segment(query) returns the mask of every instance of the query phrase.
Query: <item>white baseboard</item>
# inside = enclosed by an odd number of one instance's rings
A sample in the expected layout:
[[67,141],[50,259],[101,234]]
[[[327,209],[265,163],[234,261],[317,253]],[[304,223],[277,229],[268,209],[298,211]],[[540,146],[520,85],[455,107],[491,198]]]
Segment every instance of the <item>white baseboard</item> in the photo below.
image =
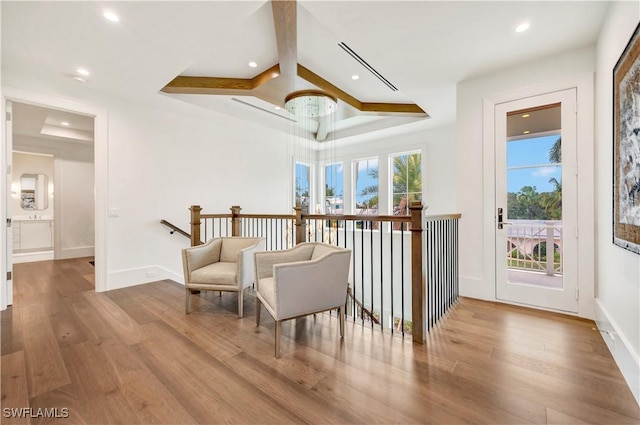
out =
[[107,290],[113,290],[161,280],[169,279],[179,283],[184,284],[182,276],[172,272],[160,266],[154,265],[150,266],[116,271],[108,273],[107,286]]
[[74,248],[62,249],[56,252],[55,258],[56,260],[76,258],[89,257],[94,256],[95,251],[94,246],[88,246],[84,247],[78,247]]
[[484,300],[488,300],[495,301],[495,296],[494,292],[492,288],[487,289],[484,279],[478,278],[460,276],[459,281],[459,295],[466,297]]
[[50,250],[51,251],[39,251],[24,253],[13,253],[12,260],[13,264],[32,262],[41,261],[54,260],[54,251]]
[[608,312],[600,300],[596,298],[596,323],[599,330],[604,331],[602,335],[604,340],[619,368],[633,394],[638,404],[640,405],[640,358],[631,346],[628,340],[624,334]]

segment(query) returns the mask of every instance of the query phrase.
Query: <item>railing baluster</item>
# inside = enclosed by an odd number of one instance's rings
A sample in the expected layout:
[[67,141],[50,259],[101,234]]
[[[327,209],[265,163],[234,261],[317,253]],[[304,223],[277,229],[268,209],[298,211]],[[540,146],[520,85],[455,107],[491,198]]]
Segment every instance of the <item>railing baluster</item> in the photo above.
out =
[[379,220],[378,224],[379,228],[380,252],[380,262],[379,260],[380,268],[380,272],[379,276],[380,284],[380,324],[381,330],[384,330],[384,323],[385,319],[384,310],[384,302],[383,287],[384,289],[383,281],[384,283],[383,272],[384,255],[383,250],[383,222]]
[[393,242],[394,238],[393,230],[393,222],[389,222],[390,232],[390,291],[391,313],[390,311],[391,319],[391,331],[393,335],[395,328],[394,300],[394,281],[395,283],[394,274],[394,268],[393,266],[395,257],[394,256]]
[[400,324],[402,331],[403,338],[405,333],[405,313],[404,290],[404,227],[405,226],[401,225],[400,232],[401,236],[400,240],[401,240],[401,296],[401,320]]

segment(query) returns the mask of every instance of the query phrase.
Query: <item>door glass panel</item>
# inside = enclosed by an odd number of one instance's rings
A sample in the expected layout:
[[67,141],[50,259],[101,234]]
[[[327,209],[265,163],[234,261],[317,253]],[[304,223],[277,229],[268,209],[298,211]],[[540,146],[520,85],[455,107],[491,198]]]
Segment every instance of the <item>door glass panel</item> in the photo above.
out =
[[[535,123],[535,115],[537,111],[520,111],[507,118],[507,132],[510,136],[507,141],[507,221],[512,224],[505,227],[507,232],[506,254],[507,258],[507,278],[509,283],[530,285],[563,289],[562,266],[563,228],[562,215],[562,177],[561,134],[559,128],[545,128],[539,123]],[[545,108],[545,118],[553,117],[550,122],[560,122],[560,107]],[[533,127],[544,128],[533,134],[527,129],[527,123]],[[513,127],[519,127],[518,133],[514,134]]]

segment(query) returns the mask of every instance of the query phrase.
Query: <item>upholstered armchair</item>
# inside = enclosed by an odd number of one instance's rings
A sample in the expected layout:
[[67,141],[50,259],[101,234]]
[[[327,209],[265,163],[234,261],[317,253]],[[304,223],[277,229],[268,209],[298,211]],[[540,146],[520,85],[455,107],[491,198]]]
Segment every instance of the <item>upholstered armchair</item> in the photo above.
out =
[[186,294],[185,306],[186,314],[191,313],[191,290],[200,290],[229,291],[238,293],[238,316],[243,317],[243,290],[254,282],[255,273],[254,262],[254,254],[259,251],[264,251],[266,247],[265,238],[233,237],[222,237],[209,240],[204,244],[182,250],[183,265]]
[[302,243],[289,250],[261,252],[255,253],[256,293],[256,324],[260,326],[260,314],[262,305],[275,320],[275,355],[277,359],[280,355],[280,338],[282,321],[337,308],[339,309],[340,325],[340,337],[344,336],[345,305],[347,293],[347,285],[351,254],[350,250],[322,243]]

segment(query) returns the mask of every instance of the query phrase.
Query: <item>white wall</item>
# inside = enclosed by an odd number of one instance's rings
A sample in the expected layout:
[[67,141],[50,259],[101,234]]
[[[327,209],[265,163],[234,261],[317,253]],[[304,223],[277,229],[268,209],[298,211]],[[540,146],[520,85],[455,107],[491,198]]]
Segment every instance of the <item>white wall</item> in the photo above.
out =
[[[483,133],[486,125],[483,108],[483,101],[509,95],[518,91],[534,91],[552,83],[558,83],[560,87],[565,80],[594,72],[595,66],[595,48],[587,47],[487,75],[459,83],[457,89],[457,121],[456,154],[457,160],[456,187],[458,211],[463,214],[460,223],[460,295],[495,300],[495,279],[493,273],[493,236],[494,228],[493,197],[494,189],[493,160],[483,146]],[[592,136],[592,121],[588,120],[582,124]]]
[[390,155],[421,150],[422,154],[423,168],[423,203],[429,206],[425,214],[435,214],[456,213],[455,174],[456,167],[455,148],[455,125],[433,129],[422,129],[392,137],[385,137],[377,140],[345,145],[335,141],[335,152],[319,154],[321,168],[323,159],[329,163],[331,158],[342,161],[344,166],[345,202],[345,210],[351,213],[353,183],[351,178],[352,162],[358,159],[377,158],[380,170],[379,179],[381,214],[390,214],[388,206],[390,179],[387,166]]
[[292,207],[288,204],[289,174],[285,135],[281,133],[187,105],[158,95],[158,108],[116,101],[110,101],[104,105],[109,111],[109,208],[118,210],[119,217],[110,217],[108,235],[110,288],[167,277],[182,281],[182,271],[180,249],[189,246],[189,241],[178,234],[170,235],[168,230],[159,224],[160,219],[165,219],[189,232],[189,206],[195,204],[202,206],[204,213],[227,213],[231,205],[240,205],[245,213],[289,213]]
[[14,149],[29,152],[49,154],[54,156],[53,188],[54,220],[54,255],[56,259],[60,259],[90,256],[94,255],[94,154],[93,144],[88,143],[70,142],[59,140],[53,141],[49,139],[28,137],[21,135],[14,135]]
[[616,332],[614,339],[609,336],[604,337],[633,392],[640,404],[640,286],[640,256],[616,246],[612,243],[612,237],[613,121],[612,117],[613,103],[612,72],[615,65],[639,21],[640,7],[638,2],[621,2],[612,4],[608,18],[602,29],[597,48],[596,109],[596,184],[597,200],[596,204],[597,222],[597,322],[601,329]]

